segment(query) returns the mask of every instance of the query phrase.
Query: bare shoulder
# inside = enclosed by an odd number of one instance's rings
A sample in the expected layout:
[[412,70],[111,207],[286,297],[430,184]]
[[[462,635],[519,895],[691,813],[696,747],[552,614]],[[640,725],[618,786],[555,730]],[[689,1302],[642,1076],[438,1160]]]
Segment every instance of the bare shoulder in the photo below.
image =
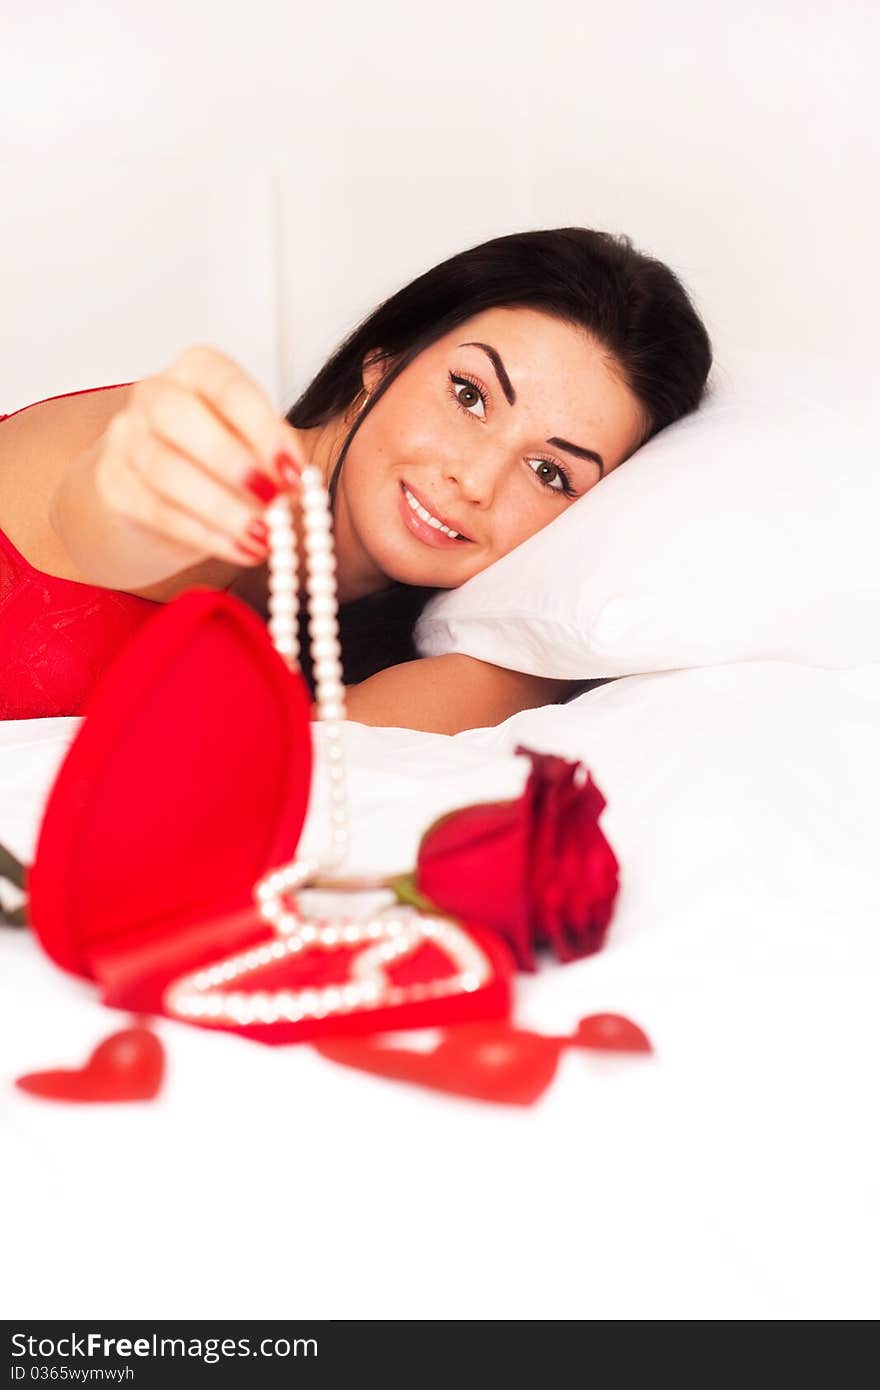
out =
[[49,506],[66,464],[97,440],[114,414],[126,404],[133,386],[127,385],[34,403],[0,423],[0,526],[15,546],[33,566],[57,577],[83,581],[49,522]]
[[345,690],[348,719],[370,725],[401,727],[428,732],[453,734],[476,728],[494,727],[521,710],[559,702],[572,692],[577,682],[535,676],[490,664],[463,654],[447,654],[399,664],[382,671]]
[[[0,422],[0,527],[30,564],[49,575],[78,582],[86,582],[50,523],[50,504],[68,464],[95,443],[115,414],[126,406],[135,383],[37,402]],[[195,584],[226,589],[236,578],[238,570],[223,560],[209,560],[151,587],[130,592],[164,603]]]

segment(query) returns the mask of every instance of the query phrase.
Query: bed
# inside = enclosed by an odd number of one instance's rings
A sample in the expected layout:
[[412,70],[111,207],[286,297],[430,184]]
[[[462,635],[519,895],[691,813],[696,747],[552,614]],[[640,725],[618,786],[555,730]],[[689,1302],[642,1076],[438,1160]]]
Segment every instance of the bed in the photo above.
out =
[[[880,665],[829,671],[772,661],[616,678],[566,704],[522,712],[498,727],[448,736],[346,724],[353,832],[348,871],[387,874],[411,867],[420,829],[448,808],[521,791],[527,767],[517,743],[584,761],[609,801],[602,823],[622,863],[622,890],[604,951],[583,961],[516,977],[516,1020],[541,1032],[564,1032],[591,1011],[621,1011],[646,1029],[657,1051],[650,1059],[567,1053],[553,1087],[526,1111],[443,1096],[338,1068],[307,1045],[273,1048],[160,1020],[170,1071],[161,1097],[147,1105],[78,1108],[41,1103],[11,1088],[15,1073],[78,1060],[121,1019],[98,1004],[93,987],[52,967],[26,931],[2,931],[3,1147],[9,1245],[17,1259],[4,1275],[6,1315],[194,1317],[702,1317],[869,1317],[877,1310],[871,1274],[877,1239],[876,976],[878,962],[875,788],[879,779]],[[46,795],[80,720],[54,719],[0,724],[0,840],[29,862]],[[325,812],[321,731],[303,850],[321,850]],[[307,899],[320,912],[344,904],[325,891]],[[384,897],[358,894],[365,911]]]

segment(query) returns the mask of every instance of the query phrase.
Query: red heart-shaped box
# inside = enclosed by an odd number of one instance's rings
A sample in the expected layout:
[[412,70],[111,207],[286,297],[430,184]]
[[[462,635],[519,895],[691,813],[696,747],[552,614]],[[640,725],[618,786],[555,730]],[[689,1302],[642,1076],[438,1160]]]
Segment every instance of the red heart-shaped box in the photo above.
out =
[[[140,1012],[164,1013],[163,994],[170,981],[228,955],[274,939],[273,931],[253,906],[253,887],[269,870],[292,860],[306,816],[312,773],[311,704],[302,675],[289,671],[259,617],[237,598],[217,590],[194,588],[168,604],[133,637],[91,694],[84,719],[50,791],[28,880],[30,921],[46,952],[64,969],[99,982],[105,1003]],[[495,935],[468,924],[467,930],[490,960],[492,977],[475,991],[334,1016],[268,1024],[202,1022],[273,1044],[324,1035],[421,1027],[508,1014],[510,1003],[511,958]],[[248,977],[247,989],[277,989],[292,981],[297,989],[345,977],[354,950],[314,951]],[[387,973],[395,985],[450,975],[455,970],[443,953],[428,943]]]

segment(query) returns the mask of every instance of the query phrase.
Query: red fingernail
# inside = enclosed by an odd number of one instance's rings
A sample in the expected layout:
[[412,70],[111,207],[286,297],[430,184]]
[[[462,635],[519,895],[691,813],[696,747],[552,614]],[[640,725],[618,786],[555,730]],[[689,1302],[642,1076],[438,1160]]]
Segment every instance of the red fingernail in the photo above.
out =
[[235,547],[243,557],[252,562],[265,560],[267,555],[267,547],[258,547],[237,539],[234,543]]
[[278,496],[280,490],[274,481],[266,474],[257,470],[252,470],[244,477],[244,485],[258,498],[262,501],[268,503]]
[[268,526],[263,521],[257,520],[253,520],[246,528],[245,535],[250,538],[261,548],[268,548],[269,536]]
[[298,486],[301,480],[300,470],[290,455],[284,452],[279,452],[276,457],[275,464],[277,470],[287,486]]

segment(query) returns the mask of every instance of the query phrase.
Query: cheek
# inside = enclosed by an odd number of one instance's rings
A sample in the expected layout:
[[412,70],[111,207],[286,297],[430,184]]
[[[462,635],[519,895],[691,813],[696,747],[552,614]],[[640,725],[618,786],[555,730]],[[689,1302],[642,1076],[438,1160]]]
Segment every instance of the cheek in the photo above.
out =
[[533,495],[535,489],[530,486],[527,478],[520,476],[511,480],[511,484],[503,497],[499,498],[495,511],[495,519],[499,544],[503,543],[505,552],[515,547],[543,528],[556,514],[547,506],[541,507],[542,499]]
[[422,400],[417,408],[403,402],[384,412],[374,421],[368,420],[354,441],[345,468],[351,463],[350,476],[362,484],[379,481],[391,469],[404,476],[407,466],[419,469],[423,478],[432,463],[442,462],[453,443],[447,421],[435,403]]
[[390,424],[384,432],[387,459],[404,467],[407,463],[419,467],[424,478],[424,470],[430,467],[432,462],[445,462],[461,444],[443,411],[433,402],[429,401],[405,413],[401,412],[399,418]]

